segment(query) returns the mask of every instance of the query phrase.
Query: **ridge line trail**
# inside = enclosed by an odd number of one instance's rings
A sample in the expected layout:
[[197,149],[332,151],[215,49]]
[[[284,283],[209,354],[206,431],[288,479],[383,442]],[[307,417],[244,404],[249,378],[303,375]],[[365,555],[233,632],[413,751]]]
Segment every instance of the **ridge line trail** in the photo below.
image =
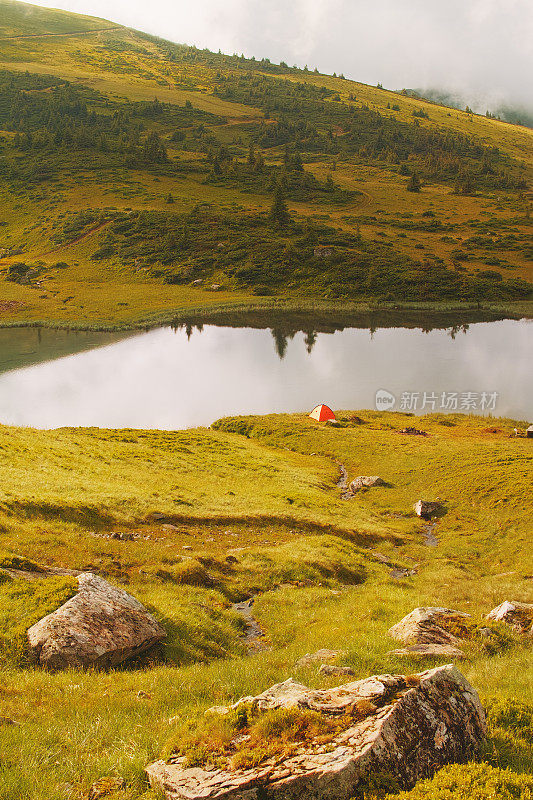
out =
[[0,36],[0,41],[7,41],[31,38],[60,37],[87,35],[95,33],[117,30],[121,30],[121,26],[115,26],[89,30],[65,32],[63,33],[54,33],[32,34],[26,34],[11,36]]
[[65,242],[55,247],[40,254],[42,256],[46,256],[57,252],[61,250],[77,244],[86,238],[97,232],[109,224],[112,220],[106,220],[95,227],[85,232],[75,239]]

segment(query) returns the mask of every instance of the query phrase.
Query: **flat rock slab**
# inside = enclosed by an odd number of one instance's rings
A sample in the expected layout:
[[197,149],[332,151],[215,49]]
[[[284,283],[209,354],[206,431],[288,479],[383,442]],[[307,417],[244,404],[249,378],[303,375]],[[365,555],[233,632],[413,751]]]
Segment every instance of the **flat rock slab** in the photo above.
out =
[[454,631],[460,631],[462,626],[470,619],[470,615],[456,610],[437,607],[420,607],[415,609],[398,623],[391,627],[388,633],[391,637],[408,645],[444,645],[459,646],[464,642]]
[[487,615],[487,619],[506,623],[519,633],[527,633],[533,636],[533,604],[529,604],[516,601],[505,601]]
[[[221,769],[214,766],[185,767],[183,757],[152,763],[146,770],[151,786],[163,792],[166,800],[257,800],[263,797],[282,800],[349,800],[370,778],[385,772],[395,776],[401,788],[411,788],[419,779],[430,777],[443,765],[454,762],[463,763],[475,756],[486,733],[485,715],[477,694],[464,677],[450,664],[408,678],[398,675],[375,676],[328,690],[302,692],[296,707],[304,710],[311,709],[327,715],[348,714],[363,701],[371,711],[361,722],[353,715],[353,724],[326,743],[322,740],[303,742],[285,757],[267,758],[256,767],[239,770]],[[278,690],[274,687],[261,696],[276,694]]]
[[78,592],[54,612],[48,615],[26,631],[31,654],[35,662],[48,669],[55,670],[71,667],[87,667],[109,668],[143,652],[164,638],[165,631],[143,605],[125,591],[112,585],[100,577],[90,573],[83,573],[78,576]]

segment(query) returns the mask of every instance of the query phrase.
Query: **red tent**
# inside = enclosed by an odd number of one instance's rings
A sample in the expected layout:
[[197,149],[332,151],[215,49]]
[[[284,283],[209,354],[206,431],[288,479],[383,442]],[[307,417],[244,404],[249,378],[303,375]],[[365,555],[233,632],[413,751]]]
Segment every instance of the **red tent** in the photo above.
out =
[[321,404],[317,406],[313,409],[309,415],[309,417],[316,420],[320,422],[330,420],[335,420],[336,418],[334,412],[326,405]]

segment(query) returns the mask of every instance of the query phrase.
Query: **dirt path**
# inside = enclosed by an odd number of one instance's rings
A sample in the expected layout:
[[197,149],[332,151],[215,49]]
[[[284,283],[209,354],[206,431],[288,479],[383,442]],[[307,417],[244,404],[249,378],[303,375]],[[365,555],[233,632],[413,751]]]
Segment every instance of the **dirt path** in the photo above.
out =
[[8,41],[24,39],[59,37],[77,36],[84,35],[88,35],[101,32],[117,30],[121,30],[121,26],[115,26],[89,30],[75,31],[60,33],[27,34],[11,36],[0,36],[0,41]]
[[253,597],[232,605],[232,610],[241,615],[245,623],[245,627],[243,639],[250,652],[258,652],[266,649],[266,646],[262,640],[265,635],[259,623],[254,617],[252,613],[252,609],[255,599]]
[[437,524],[436,522],[431,522],[424,526],[423,527],[422,532],[424,539],[424,543],[429,547],[437,547],[439,543],[437,537],[435,533],[435,529]]
[[40,253],[40,256],[46,256],[60,251],[64,249],[77,244],[103,228],[110,223],[110,219],[104,222],[80,235],[80,236],[75,239],[65,242],[54,248],[50,250]]

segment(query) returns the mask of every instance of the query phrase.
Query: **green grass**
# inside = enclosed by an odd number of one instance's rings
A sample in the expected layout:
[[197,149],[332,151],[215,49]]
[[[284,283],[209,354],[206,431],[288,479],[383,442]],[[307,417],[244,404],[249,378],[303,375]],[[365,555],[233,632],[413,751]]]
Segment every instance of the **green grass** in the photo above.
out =
[[[5,643],[0,674],[0,714],[20,724],[0,726],[0,742],[5,766],[0,776],[1,800],[60,800],[67,784],[74,800],[85,800],[91,783],[105,776],[123,777],[126,788],[116,794],[117,800],[150,800],[142,768],[165,751],[185,727],[193,733],[207,707],[226,704],[291,676],[310,686],[332,686],[340,680],[317,675],[316,667],[295,668],[301,655],[325,647],[346,651],[340,663],[351,666],[357,678],[383,672],[412,673],[438,662],[390,656],[397,644],[386,635],[390,626],[418,605],[443,605],[472,613],[474,627],[482,623],[483,615],[506,598],[532,602],[530,537],[532,464],[530,440],[510,438],[515,421],[472,417],[431,415],[416,422],[430,437],[406,437],[397,432],[410,422],[405,415],[358,411],[364,425],[349,423],[350,412],[340,412],[345,428],[323,427],[298,414],[221,420],[215,430],[195,429],[188,432],[2,429],[1,564],[7,569],[59,567],[94,570],[133,593],[160,619],[168,633],[165,645],[130,665],[110,673],[72,671],[51,675],[24,665],[23,653],[9,643],[20,642],[25,624],[63,598],[64,579],[42,576],[30,584],[15,577],[0,585],[1,624]],[[512,636],[496,653],[473,645],[459,667],[478,690],[489,712],[490,735],[479,766],[451,767],[413,790],[413,798],[477,792],[482,799],[494,789],[524,799],[533,769],[530,728],[533,709],[531,646]],[[420,496],[441,498],[448,510],[437,526],[438,548],[427,548],[411,504]],[[247,656],[242,639],[243,623],[230,604],[255,593],[254,614],[264,630],[267,649]],[[348,503],[339,499],[338,461],[346,464],[349,474],[380,474],[392,485],[369,490]],[[390,576],[391,567],[416,568],[414,575],[398,580]],[[120,531],[134,538],[109,538]]]
[[32,582],[22,579],[11,580],[6,574],[0,572],[0,661],[22,665],[28,658],[26,635],[27,629],[44,616],[54,611],[74,594],[77,586],[76,581],[72,578],[53,577]]
[[[413,791],[392,795],[386,795],[390,798],[394,796],[398,800],[451,800],[467,800],[471,798],[478,800],[491,800],[496,797],[500,800],[529,800],[533,795],[533,778],[529,776],[521,776],[507,770],[498,769],[485,764],[462,766],[452,766],[444,768],[434,780],[421,782]],[[384,797],[382,793],[373,793],[367,797]]]
[[[531,130],[338,78],[179,46],[136,32],[100,20],[9,2],[1,3],[4,34],[24,37],[0,40],[0,82],[4,99],[0,106],[0,172],[2,176],[0,227],[0,324],[26,322],[64,326],[117,328],[169,320],[187,310],[256,305],[255,297],[268,295],[302,308],[320,302],[374,304],[425,302],[430,314],[433,302],[499,304],[512,316],[531,306]],[[285,230],[268,223],[274,187],[282,183],[293,220]],[[413,169],[423,178],[421,193],[406,191]],[[95,221],[79,228],[80,219]],[[323,258],[320,248],[334,251]]]
[[117,27],[106,20],[72,13],[55,9],[40,8],[34,5],[8,0],[2,0],[1,9],[0,37],[27,36],[54,34],[66,34]]

